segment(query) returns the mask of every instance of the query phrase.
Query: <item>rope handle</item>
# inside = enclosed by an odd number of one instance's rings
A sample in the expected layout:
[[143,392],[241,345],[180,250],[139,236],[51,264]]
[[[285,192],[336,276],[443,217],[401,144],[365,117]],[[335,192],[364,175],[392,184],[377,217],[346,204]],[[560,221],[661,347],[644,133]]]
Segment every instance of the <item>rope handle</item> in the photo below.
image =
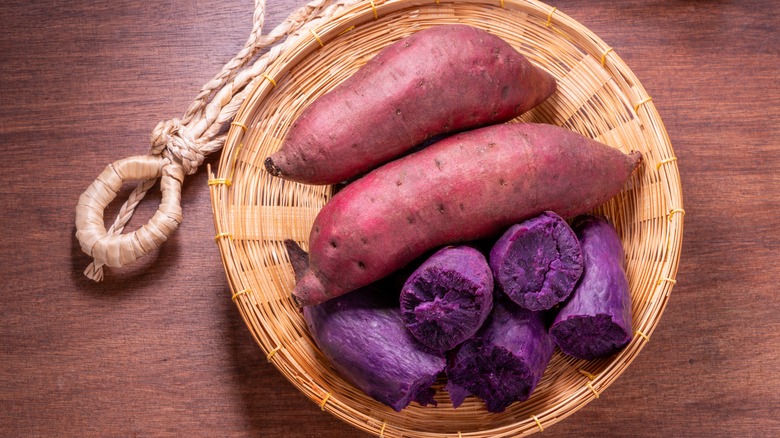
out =
[[[176,118],[158,123],[151,135],[151,150],[149,155],[126,158],[110,164],[80,197],[76,209],[76,236],[83,251],[94,259],[84,273],[90,279],[100,282],[103,278],[103,266],[118,267],[128,264],[159,247],[178,227],[182,220],[181,189],[185,176],[194,174],[207,155],[222,149],[230,123],[251,89],[256,78],[262,78],[265,70],[301,32],[315,27],[360,0],[313,0],[296,10],[284,21],[266,35],[262,34],[265,15],[265,0],[255,0],[252,31],[244,46],[234,58],[228,62],[214,78],[204,85],[181,119]],[[136,207],[160,177],[163,199],[159,209],[146,225],[129,234],[122,234]],[[104,209],[115,198],[124,182],[141,180],[123,205],[113,225],[106,231],[104,223]],[[257,57],[261,50],[270,47],[268,51]]]
[[[161,245],[180,224],[182,217],[180,202],[182,180],[164,170],[163,157],[152,155],[125,158],[108,165],[104,170],[80,197],[76,211],[76,235],[83,251],[93,256],[95,260],[88,268],[86,274],[98,282],[102,279],[102,265],[117,267],[134,261]],[[121,233],[133,209],[156,180],[161,177],[162,201],[157,211],[148,223],[132,233],[126,234]],[[130,206],[121,210],[116,223],[107,232],[104,225],[104,209],[116,197],[124,182],[132,180],[142,180],[125,205]]]

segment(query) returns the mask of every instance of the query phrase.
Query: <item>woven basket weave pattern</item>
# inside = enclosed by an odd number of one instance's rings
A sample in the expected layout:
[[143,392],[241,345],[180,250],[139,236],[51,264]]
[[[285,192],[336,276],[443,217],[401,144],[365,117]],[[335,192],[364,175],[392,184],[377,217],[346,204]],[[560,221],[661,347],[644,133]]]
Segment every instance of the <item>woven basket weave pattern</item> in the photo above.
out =
[[[615,51],[575,21],[550,6],[534,1],[456,2],[390,0],[361,3],[302,33],[256,81],[228,133],[218,170],[209,176],[217,239],[235,302],[251,333],[273,363],[298,389],[328,412],[361,429],[381,436],[448,437],[491,437],[516,436],[537,432],[568,416],[601,394],[626,368],[649,339],[665,307],[676,274],[682,234],[683,214],[679,175],[669,139],[649,96]],[[437,393],[438,408],[424,408],[414,403],[398,414],[354,388],[332,369],[311,340],[301,314],[289,298],[295,280],[282,241],[291,237],[305,248],[315,215],[330,198],[333,187],[296,184],[268,175],[262,161],[278,148],[288,129],[306,105],[344,80],[386,45],[423,28],[450,23],[470,24],[498,35],[558,79],[558,91],[544,103],[517,119],[560,125],[625,151],[640,150],[645,162],[620,194],[596,211],[612,219],[623,240],[632,299],[635,336],[627,348],[611,358],[587,362],[567,358],[557,351],[534,395],[526,402],[513,404],[502,414],[489,414],[479,400],[471,396],[458,410],[452,409],[445,390]]]

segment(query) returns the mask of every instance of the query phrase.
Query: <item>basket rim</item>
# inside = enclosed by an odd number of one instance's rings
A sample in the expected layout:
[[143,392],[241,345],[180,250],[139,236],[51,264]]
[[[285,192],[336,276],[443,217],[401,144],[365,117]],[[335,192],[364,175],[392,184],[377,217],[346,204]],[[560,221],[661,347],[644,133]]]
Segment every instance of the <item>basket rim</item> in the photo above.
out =
[[[263,101],[295,65],[353,26],[361,26],[390,14],[411,8],[451,3],[438,0],[374,0],[355,4],[338,13],[324,23],[290,37],[295,38],[287,48],[286,53],[268,66],[265,72],[252,81],[246,98],[239,109],[227,136],[216,174],[209,173],[209,180],[230,180],[249,120],[248,114],[257,103]],[[676,201],[668,214],[670,224],[674,223],[668,244],[670,258],[659,280],[659,294],[661,298],[655,305],[649,319],[638,321],[641,328],[629,346],[597,376],[584,375],[588,382],[574,394],[575,408],[561,412],[557,407],[545,410],[507,426],[481,430],[487,436],[504,436],[534,433],[568,417],[594,399],[617,379],[633,361],[646,344],[661,318],[674,285],[681,252],[684,213],[679,172],[675,159],[667,158],[663,161],[665,177],[671,181],[674,191],[668,195]],[[563,35],[574,34],[585,38],[577,41],[578,48],[600,60],[603,67],[612,75],[620,75],[631,87],[636,113],[655,141],[670,151],[672,158],[674,154],[666,129],[650,97],[634,74],[610,46],[578,22],[556,8],[535,0],[465,0],[456,2],[492,8],[498,7],[525,11],[536,19],[545,20],[550,29]],[[251,326],[255,317],[251,306],[243,306],[240,297],[247,290],[230,265],[235,249],[230,239],[216,239],[233,297],[237,305],[240,315],[269,360],[296,388],[321,407],[342,420],[360,429],[378,436],[410,433],[410,429],[400,428],[374,416],[360,421],[349,421],[348,418],[363,417],[348,405],[333,400],[330,395],[293,372],[295,365],[287,355],[279,354],[281,347],[264,341],[255,334]],[[228,233],[229,223],[226,218],[230,210],[229,198],[230,185],[214,184],[209,186],[217,236]],[[426,433],[425,436],[453,436],[449,434]],[[462,436],[483,436],[473,434],[457,432]],[[610,372],[617,367],[623,368],[618,372]]]

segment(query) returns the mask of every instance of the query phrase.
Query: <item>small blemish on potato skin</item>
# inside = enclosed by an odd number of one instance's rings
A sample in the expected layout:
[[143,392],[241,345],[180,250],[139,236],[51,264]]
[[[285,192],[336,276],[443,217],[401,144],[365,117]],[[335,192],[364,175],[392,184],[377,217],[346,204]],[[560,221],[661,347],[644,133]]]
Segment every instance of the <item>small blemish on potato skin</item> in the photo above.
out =
[[400,186],[402,185],[402,181],[401,180],[397,180],[396,182],[396,186]]
[[410,215],[406,217],[407,221],[409,224],[413,224],[415,221],[413,216]]
[[362,238],[360,239],[363,244],[367,244],[368,243],[368,239],[364,237],[360,237]]
[[440,170],[442,170],[442,162],[438,159],[433,160],[435,161],[436,167]]
[[444,213],[445,211],[445,206],[443,204],[439,204],[437,207],[437,209],[440,213]]
[[337,248],[337,244],[335,240],[331,240],[330,243],[331,247],[333,248]]
[[499,179],[499,183],[501,187],[506,187],[507,185],[506,181],[502,178],[503,179]]
[[465,209],[465,208],[464,204],[460,203],[462,204],[459,204],[459,209],[462,211],[466,210]]
[[358,261],[358,267],[361,269],[365,269],[365,265],[362,261]]

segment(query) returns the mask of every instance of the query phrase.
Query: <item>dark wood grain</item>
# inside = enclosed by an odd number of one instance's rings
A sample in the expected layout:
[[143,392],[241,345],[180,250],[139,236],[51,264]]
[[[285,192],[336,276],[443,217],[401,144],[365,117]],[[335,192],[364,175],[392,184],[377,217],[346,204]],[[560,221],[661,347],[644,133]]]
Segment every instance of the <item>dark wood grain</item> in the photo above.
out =
[[[94,284],[80,274],[89,262],[74,237],[74,209],[79,195],[106,164],[124,156],[147,153],[150,131],[159,120],[181,116],[198,91],[241,47],[251,28],[252,1],[147,2],[138,0],[11,2],[0,5],[0,139],[4,161],[0,198],[2,297],[0,308],[0,436],[260,436],[323,437],[362,436],[306,399],[269,364],[251,338],[232,303],[213,236],[213,223],[204,170],[186,180],[183,196],[185,221],[170,241],[152,257],[130,267],[108,272],[104,283]],[[780,303],[777,281],[780,276],[780,101],[780,3],[773,1],[570,1],[550,2],[604,39],[639,77],[662,116],[679,160],[686,210],[682,259],[671,301],[650,343],[625,373],[598,400],[543,433],[549,436],[780,436]],[[302,2],[270,1],[266,28],[277,24]],[[142,204],[130,228],[147,221],[160,199],[157,193]]]

